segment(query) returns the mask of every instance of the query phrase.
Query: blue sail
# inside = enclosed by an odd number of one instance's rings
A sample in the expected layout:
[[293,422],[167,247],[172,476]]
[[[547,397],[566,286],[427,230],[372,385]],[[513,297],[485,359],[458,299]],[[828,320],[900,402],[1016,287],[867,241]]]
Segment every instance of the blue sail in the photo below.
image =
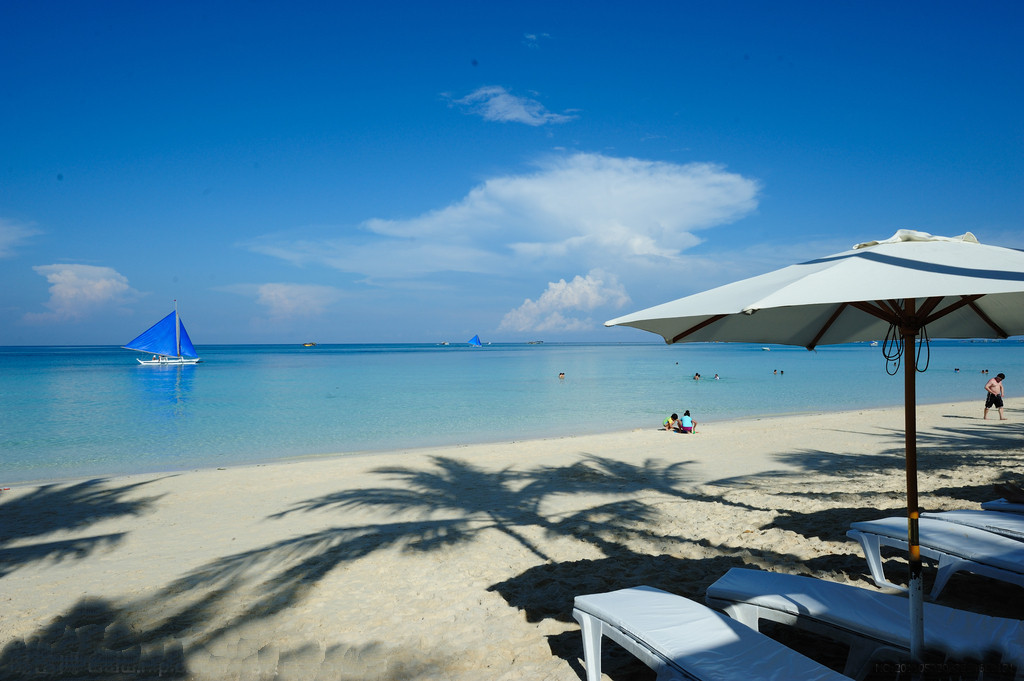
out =
[[187,358],[198,358],[198,355],[187,333],[184,325],[179,318],[180,336],[180,341],[179,356]]
[[469,345],[477,347],[481,347],[482,345],[478,335],[476,335],[473,338],[468,341]]
[[[177,318],[176,310],[172,312],[123,347],[130,349],[162,356],[173,357],[197,358],[198,355],[184,327]],[[179,345],[179,328],[180,330],[180,348]]]

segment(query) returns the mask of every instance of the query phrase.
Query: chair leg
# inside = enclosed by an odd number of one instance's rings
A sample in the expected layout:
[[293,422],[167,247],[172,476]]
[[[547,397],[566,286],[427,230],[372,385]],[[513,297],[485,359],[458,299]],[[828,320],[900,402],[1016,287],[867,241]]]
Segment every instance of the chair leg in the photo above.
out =
[[584,655],[584,660],[587,676],[587,681],[600,681],[601,675],[601,656],[603,623],[590,615],[576,610],[573,615],[580,625],[583,639]]
[[953,574],[958,570],[961,561],[944,554],[939,557],[939,563],[937,572],[930,595],[931,600],[936,600]]
[[759,631],[759,607],[748,604],[739,603],[725,606],[723,610],[729,617],[747,626],[755,631]]
[[895,584],[887,580],[885,576],[882,564],[881,549],[881,538],[879,535],[857,532],[855,537],[861,545],[864,554],[873,580],[878,587],[890,587],[903,591],[907,591],[906,587]]

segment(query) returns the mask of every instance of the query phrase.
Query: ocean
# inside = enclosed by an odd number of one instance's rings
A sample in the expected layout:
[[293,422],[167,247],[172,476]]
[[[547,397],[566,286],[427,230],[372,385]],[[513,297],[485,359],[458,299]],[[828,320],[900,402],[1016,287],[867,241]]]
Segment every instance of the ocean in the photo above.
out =
[[[238,465],[307,456],[551,437],[659,426],[670,413],[688,410],[702,424],[787,413],[830,411],[903,405],[903,374],[888,375],[881,347],[862,344],[822,347],[812,353],[797,347],[726,344],[596,343],[493,344],[484,346],[423,344],[200,346],[201,363],[195,366],[155,367],[138,365],[135,353],[115,347],[0,347],[0,484]],[[1005,373],[1008,396],[1018,382],[1024,387],[1024,343],[1011,340],[998,342],[932,341],[928,371],[918,374],[918,404],[976,400],[981,413],[986,370]]]

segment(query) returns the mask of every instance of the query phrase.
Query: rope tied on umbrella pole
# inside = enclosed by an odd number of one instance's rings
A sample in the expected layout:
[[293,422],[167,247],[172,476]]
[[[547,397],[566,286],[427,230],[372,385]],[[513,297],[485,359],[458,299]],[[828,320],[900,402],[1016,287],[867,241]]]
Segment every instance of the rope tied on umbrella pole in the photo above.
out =
[[[882,347],[882,352],[886,362],[886,370],[888,374],[894,376],[899,372],[904,353],[904,336],[909,334],[915,336],[917,346],[914,365],[917,372],[922,373],[926,371],[930,365],[930,340],[926,325],[910,325],[910,329],[906,328],[904,320],[897,319],[890,322]],[[921,360],[923,351],[925,359],[923,367]]]

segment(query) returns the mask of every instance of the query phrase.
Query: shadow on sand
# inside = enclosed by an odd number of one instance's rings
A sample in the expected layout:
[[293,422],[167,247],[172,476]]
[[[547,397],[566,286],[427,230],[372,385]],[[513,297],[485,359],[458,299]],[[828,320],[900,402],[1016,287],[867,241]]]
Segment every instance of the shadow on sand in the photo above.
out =
[[[553,621],[569,627],[549,638],[550,649],[582,677],[582,645],[571,616],[573,595],[647,584],[700,600],[708,584],[732,567],[781,567],[819,576],[838,574],[866,582],[867,566],[852,544],[849,553],[804,563],[796,556],[679,536],[658,529],[674,504],[709,502],[774,514],[773,521],[755,530],[779,531],[814,540],[841,541],[848,523],[900,510],[899,493],[850,494],[844,491],[851,476],[902,475],[902,445],[894,432],[878,436],[894,440],[891,451],[873,458],[815,449],[777,455],[788,471],[697,484],[687,473],[689,463],[649,460],[636,464],[585,454],[573,465],[487,471],[466,460],[435,456],[430,468],[383,467],[376,471],[383,484],[370,489],[344,490],[301,502],[267,520],[303,513],[369,509],[420,516],[420,520],[331,527],[218,558],[146,596],[121,602],[86,599],[26,639],[6,642],[0,656],[0,670],[22,669],[39,659],[80,661],[91,655],[125,664],[125,669],[159,670],[165,678],[254,678],[273,668],[281,678],[312,678],[319,673],[346,679],[365,678],[369,669],[377,679],[436,679],[445,663],[445,651],[399,651],[381,642],[283,650],[241,638],[242,627],[302,604],[313,589],[337,569],[390,547],[427,553],[470,542],[482,532],[498,531],[534,555],[537,565],[489,587],[532,622]],[[131,487],[108,489],[98,480],[64,488],[51,485],[9,507],[0,505],[6,519],[0,542],[21,544],[5,550],[4,575],[38,561],[66,559],[117,546],[122,534],[101,535],[67,545],[44,541],[48,533],[144,511],[157,500],[126,501]],[[1011,448],[1020,446],[1020,425],[988,433],[982,424],[923,435],[918,449],[922,474],[939,480],[967,467],[992,480],[992,470],[1020,470]],[[546,535],[574,539],[604,558],[556,562],[533,537]],[[614,679],[653,678],[642,665],[610,646],[605,671]],[[825,510],[806,513],[773,511],[771,495],[816,497],[834,504]],[[980,578],[967,577],[960,587],[953,582],[948,589],[1002,599],[1019,609],[1024,602],[1019,588],[1000,585],[995,593],[976,586]],[[543,512],[546,501],[571,495],[614,499],[551,518]],[[18,516],[53,512],[52,524],[37,525],[30,536],[17,533]],[[970,503],[989,496],[981,485],[965,489],[943,488],[940,495]],[[693,547],[700,558],[652,554],[635,546]],[[812,490],[800,481],[808,472],[831,479]],[[766,500],[748,499],[748,490],[759,490]]]
[[160,497],[133,498],[137,491],[149,483],[145,482],[112,488],[103,479],[93,479],[73,484],[50,484],[39,487],[27,494],[9,499],[0,498],[0,578],[17,570],[47,561],[59,561],[84,558],[99,550],[110,550],[124,538],[123,533],[111,533],[57,541],[33,541],[50,534],[65,531],[80,531],[93,524],[121,517],[142,515],[153,507]]

